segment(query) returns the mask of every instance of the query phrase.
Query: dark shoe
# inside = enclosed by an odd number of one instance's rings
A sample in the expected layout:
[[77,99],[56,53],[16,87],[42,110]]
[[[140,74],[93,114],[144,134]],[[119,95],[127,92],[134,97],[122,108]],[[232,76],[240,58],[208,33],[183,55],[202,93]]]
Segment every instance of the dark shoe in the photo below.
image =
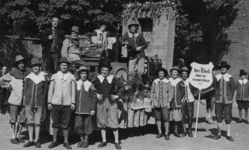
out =
[[84,142],[83,148],[87,148],[89,145],[87,140],[85,141]]
[[169,135],[167,134],[165,134],[165,140],[169,140]]
[[119,143],[115,143],[116,150],[117,149],[121,149],[121,147]]
[[193,137],[192,131],[189,131],[188,134],[189,137]]
[[242,123],[243,122],[242,119],[238,121],[236,122],[238,123]]
[[248,124],[249,124],[248,120],[245,120],[245,123]]
[[12,139],[10,140],[12,144],[19,144],[19,143],[16,139]]
[[57,146],[57,143],[55,142],[51,142],[49,146],[48,144],[48,148],[53,148]]
[[227,139],[232,142],[234,141],[233,137],[231,136],[227,136]]
[[64,143],[63,146],[64,147],[68,149],[72,149],[72,148],[69,143]]
[[41,144],[38,140],[37,142],[34,142],[36,148],[41,148]]
[[20,143],[25,143],[25,141],[20,138],[16,138],[16,140]]
[[219,135],[216,136],[215,135],[213,139],[216,140],[220,139],[222,137]]
[[22,146],[24,147],[29,147],[35,144],[34,143],[33,141],[29,141]]
[[180,135],[176,132],[175,131],[174,136],[175,136],[179,138],[180,138]]
[[181,137],[185,137],[187,134],[185,131],[181,136]]
[[162,135],[164,134],[160,133],[156,136],[156,138],[160,138],[164,136]]
[[77,146],[78,148],[83,147],[84,141],[80,141]]
[[107,146],[107,143],[105,142],[103,142],[99,144],[98,147],[99,148]]

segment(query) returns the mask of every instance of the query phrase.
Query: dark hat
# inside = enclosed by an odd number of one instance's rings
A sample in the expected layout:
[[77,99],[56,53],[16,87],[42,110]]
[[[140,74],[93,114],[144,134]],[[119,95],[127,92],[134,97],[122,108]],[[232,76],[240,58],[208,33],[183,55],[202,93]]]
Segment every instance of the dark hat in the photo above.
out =
[[173,72],[171,71],[175,70],[179,72],[179,68],[176,66],[174,66],[171,70],[170,68],[170,72]]
[[240,72],[239,76],[246,75],[247,75],[247,71],[246,73],[244,69],[241,69]]
[[59,64],[64,63],[68,63],[66,64],[70,65],[70,63],[66,57],[62,57],[62,59],[61,57],[58,63]]
[[37,65],[41,65],[41,61],[37,58],[32,58],[30,66]]
[[102,67],[107,67],[109,70],[110,72],[112,69],[112,68],[107,61],[100,61],[99,66],[100,71],[99,69],[100,72]]
[[159,72],[162,71],[164,72],[164,77],[167,77],[168,75],[168,71],[164,68],[160,68],[156,71],[155,75],[158,77],[159,76]]
[[72,31],[78,33],[79,33],[79,27],[77,26],[73,26],[71,30]]
[[183,72],[184,72],[184,71],[189,73],[189,69],[185,66],[183,66],[180,71]]
[[227,62],[226,61],[222,61],[218,67],[219,70],[221,70],[221,68],[227,68],[227,70],[230,69],[231,66],[227,64]]
[[18,62],[23,61],[24,61],[25,65],[27,61],[27,60],[22,57],[24,56],[20,55],[17,55],[15,58],[14,66],[15,64],[16,66]]

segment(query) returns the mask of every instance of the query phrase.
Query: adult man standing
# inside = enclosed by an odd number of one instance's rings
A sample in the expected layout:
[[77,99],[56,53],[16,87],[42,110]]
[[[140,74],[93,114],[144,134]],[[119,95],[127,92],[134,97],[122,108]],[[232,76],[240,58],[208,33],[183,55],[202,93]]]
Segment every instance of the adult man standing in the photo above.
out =
[[231,132],[231,126],[230,124],[232,120],[232,109],[233,97],[235,89],[235,86],[233,77],[229,74],[227,72],[228,69],[230,69],[230,65],[228,65],[226,61],[222,61],[218,67],[218,68],[221,72],[221,74],[216,75],[215,82],[214,80],[215,86],[215,112],[217,120],[217,126],[218,132],[216,136],[214,136],[214,140],[217,140],[221,138],[221,130],[223,118],[225,118],[225,120],[227,128],[227,139],[230,141],[234,141],[234,140],[231,135],[230,130]]
[[58,28],[59,22],[60,21],[58,17],[54,17],[51,19],[52,25],[52,27],[51,28],[47,28],[43,33],[42,38],[41,36],[42,53],[45,66],[45,70],[49,75],[50,77],[56,71],[59,58],[61,53],[62,43],[64,39],[64,31]]
[[[181,74],[183,81],[185,85],[185,95],[183,99],[182,100],[183,105],[182,106],[182,114],[183,118],[182,118],[184,133],[183,132],[182,137],[184,137],[188,134],[189,137],[193,137],[192,132],[192,128],[191,130],[193,120],[194,110],[194,101],[195,101],[194,97],[191,92],[189,84],[190,84],[190,81],[188,77],[189,75],[189,71],[187,67],[185,66],[181,68]],[[188,132],[186,129],[186,124],[188,124]]]
[[[25,125],[26,121],[25,107],[23,105],[23,100],[24,96],[23,91],[24,83],[23,85],[24,79],[24,78],[31,72],[25,69],[26,63],[26,59],[24,59],[21,55],[17,55],[15,59],[15,63],[14,64],[15,68],[14,69],[10,71],[10,73],[5,75],[1,78],[0,82],[4,82],[4,88],[11,89],[11,94],[8,100],[9,105],[10,121],[12,132],[11,143],[14,144],[24,143],[24,140],[21,139],[20,136],[22,129]],[[7,83],[4,81],[9,81],[9,83]]]
[[75,105],[75,94],[76,90],[75,77],[68,71],[68,67],[71,63],[64,57],[62,57],[59,62],[60,67],[60,71],[59,71],[55,74],[52,75],[49,88],[48,101],[48,109],[51,110],[51,117],[53,121],[53,141],[48,147],[48,148],[52,148],[57,146],[57,134],[60,127],[63,129],[64,138],[64,142],[63,146],[68,149],[72,149],[68,142],[68,134],[70,127],[70,119],[73,109],[74,111]]
[[[117,101],[120,96],[122,96],[124,89],[124,85],[116,79],[113,75],[109,75],[109,71],[111,70],[111,66],[109,66],[107,62],[103,62],[100,67],[101,74],[99,75],[93,83],[95,88],[96,88],[98,101],[97,102],[97,120],[98,126],[101,130],[102,139],[102,143],[97,146],[99,147],[103,147],[107,145],[106,140],[106,129],[110,127],[113,131],[115,139],[115,146],[117,149],[121,149],[121,147],[119,143],[118,134],[118,110]],[[116,85],[119,89],[117,94],[114,94],[115,89]]]
[[137,71],[141,76],[144,72],[144,68],[145,54],[144,49],[148,48],[147,47],[147,44],[142,34],[138,32],[139,25],[133,18],[128,25],[128,27],[129,31],[124,34],[121,39],[121,43],[122,41],[123,45],[126,45],[128,52],[128,56],[130,60],[129,63],[129,72],[132,72]]

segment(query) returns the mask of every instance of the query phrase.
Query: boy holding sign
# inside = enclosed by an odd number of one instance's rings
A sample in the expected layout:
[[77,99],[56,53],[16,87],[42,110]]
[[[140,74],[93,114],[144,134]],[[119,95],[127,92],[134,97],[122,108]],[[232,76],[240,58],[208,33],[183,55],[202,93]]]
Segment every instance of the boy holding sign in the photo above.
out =
[[[195,100],[193,94],[191,92],[189,84],[190,84],[190,81],[188,77],[189,76],[189,72],[188,68],[184,66],[181,70],[181,74],[183,81],[185,84],[185,95],[183,99],[182,100],[183,104],[182,109],[183,120],[182,118],[184,133],[183,132],[182,137],[184,137],[188,134],[189,137],[193,137],[192,132],[192,121],[194,113],[194,102]],[[186,124],[188,124],[188,132],[186,129]]]
[[182,106],[182,100],[185,94],[185,86],[183,80],[178,77],[179,69],[177,66],[175,66],[170,70],[172,78],[171,76],[170,80],[169,78],[172,87],[173,97],[171,101],[170,108],[170,119],[172,122],[173,120],[175,125],[174,130],[174,134],[176,137],[180,137],[180,135],[178,133],[178,126],[182,120],[182,114],[181,110]]
[[161,128],[161,120],[163,120],[165,128],[165,139],[168,140],[169,140],[169,131],[168,133],[169,125],[169,113],[170,103],[172,99],[172,92],[171,85],[168,79],[165,78],[168,74],[167,70],[163,68],[161,68],[156,71],[156,74],[158,78],[153,81],[151,91],[151,97],[152,103],[155,108],[155,117],[158,130],[159,134],[155,137],[157,138],[161,138],[163,136]]
[[226,123],[227,129],[227,139],[230,141],[234,141],[230,133],[231,128],[230,124],[232,120],[232,109],[233,95],[235,90],[235,86],[233,77],[229,74],[228,75],[227,70],[231,67],[224,61],[222,61],[220,65],[218,67],[221,72],[221,74],[216,75],[215,82],[214,80],[215,86],[215,104],[216,102],[215,108],[215,112],[217,120],[217,123],[218,133],[214,138],[214,140],[217,140],[221,138],[221,130],[223,118],[224,118]]

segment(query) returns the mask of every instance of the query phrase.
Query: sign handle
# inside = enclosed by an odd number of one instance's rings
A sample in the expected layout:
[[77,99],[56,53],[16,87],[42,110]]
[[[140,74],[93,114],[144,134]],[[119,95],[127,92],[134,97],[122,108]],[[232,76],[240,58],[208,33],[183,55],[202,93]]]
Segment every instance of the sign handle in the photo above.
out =
[[197,109],[196,122],[195,129],[195,133],[194,137],[196,138],[197,130],[198,123],[199,111],[200,100],[200,96],[201,92],[199,90],[198,100],[197,101],[198,105],[197,103]]

